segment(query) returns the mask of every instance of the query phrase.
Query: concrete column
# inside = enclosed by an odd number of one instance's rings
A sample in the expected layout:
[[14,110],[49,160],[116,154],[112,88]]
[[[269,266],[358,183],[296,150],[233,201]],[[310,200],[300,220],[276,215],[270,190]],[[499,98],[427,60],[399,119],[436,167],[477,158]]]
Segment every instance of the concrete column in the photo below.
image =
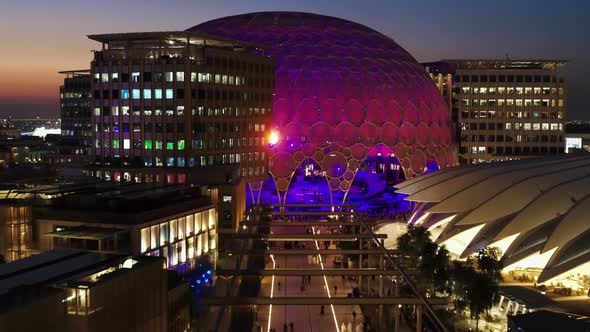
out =
[[422,332],[422,305],[417,305],[416,308],[416,331],[418,332]]
[[400,330],[400,309],[399,305],[394,305],[393,310],[394,327],[393,331],[395,332],[399,332]]
[[[393,317],[394,319],[394,330],[395,332],[399,332],[400,330],[400,305],[394,305]],[[397,279],[394,285],[394,295],[395,297],[399,297],[399,291],[398,282]]]
[[[361,254],[359,254],[359,269],[362,269],[363,263],[363,255]],[[360,291],[362,287],[362,275],[360,275],[358,284],[359,290]],[[359,239],[359,250],[362,250],[362,239]],[[354,226],[353,227],[354,229]]]

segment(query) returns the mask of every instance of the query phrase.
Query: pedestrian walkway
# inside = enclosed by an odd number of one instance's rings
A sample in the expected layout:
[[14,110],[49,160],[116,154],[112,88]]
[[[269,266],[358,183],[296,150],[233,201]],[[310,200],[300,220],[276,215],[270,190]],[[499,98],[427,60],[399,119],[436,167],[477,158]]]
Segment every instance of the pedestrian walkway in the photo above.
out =
[[[351,305],[325,305],[323,315],[320,305],[284,306],[273,305],[270,311],[270,329],[274,328],[278,332],[284,331],[285,326],[289,332],[293,323],[293,331],[331,331],[350,332],[348,326],[352,327],[352,332],[362,331],[363,316],[359,307]],[[312,276],[308,277],[294,276],[274,277],[274,287],[272,283],[273,277],[262,277],[261,296],[271,296],[271,290],[274,297],[295,297],[300,296],[323,297],[328,296],[335,297],[346,297],[348,293],[352,293],[352,288],[356,285],[339,277]],[[273,266],[283,268],[321,268],[319,258],[316,254],[313,259],[303,256],[278,256],[268,262],[266,269],[272,270]],[[270,306],[261,306],[258,311],[257,320],[264,332],[268,330],[269,312]],[[334,268],[334,257],[322,257],[322,262],[325,268]],[[310,241],[305,243],[306,248],[316,248],[316,242]],[[344,323],[346,331],[342,329]],[[331,249],[335,248],[332,243]]]

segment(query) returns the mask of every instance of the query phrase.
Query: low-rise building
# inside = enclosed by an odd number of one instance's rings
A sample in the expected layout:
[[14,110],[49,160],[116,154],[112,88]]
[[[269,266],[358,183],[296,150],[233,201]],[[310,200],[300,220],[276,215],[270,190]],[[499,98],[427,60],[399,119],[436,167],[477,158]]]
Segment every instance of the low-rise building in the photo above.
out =
[[[74,331],[78,332],[103,331],[164,331],[168,329],[169,301],[169,291],[179,292],[178,283],[173,283],[171,289],[163,258],[149,257],[137,257],[73,251],[52,251],[6,264],[0,265],[0,331]],[[188,329],[190,322],[185,320],[183,330]]]

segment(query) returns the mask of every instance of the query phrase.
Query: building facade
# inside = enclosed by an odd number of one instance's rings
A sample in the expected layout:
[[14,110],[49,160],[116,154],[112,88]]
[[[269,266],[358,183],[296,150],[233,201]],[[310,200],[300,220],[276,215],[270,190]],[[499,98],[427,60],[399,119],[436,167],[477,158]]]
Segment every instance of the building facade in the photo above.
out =
[[178,306],[170,307],[170,295],[174,295],[178,298],[189,292],[187,286],[179,290],[178,283],[170,285],[168,278],[169,274],[161,258],[151,257],[137,257],[70,251],[52,251],[0,266],[0,330],[5,331],[152,331],[167,331],[169,326],[168,315],[172,314],[178,330],[185,331],[190,328],[190,321],[176,319],[178,312],[189,310]]
[[451,116],[456,123],[460,162],[469,164],[503,160],[517,159],[529,156],[564,154],[565,146],[565,118],[566,112],[564,82],[558,75],[558,69],[566,62],[559,60],[507,60],[447,60],[424,64],[427,71],[436,82],[441,93],[447,96]]
[[92,129],[91,124],[92,120],[91,109],[91,78],[88,70],[79,70],[75,71],[63,71],[59,73],[66,75],[63,85],[60,88],[60,105],[61,133],[64,147],[69,150],[60,152],[69,154],[86,155],[88,150],[92,143]]
[[88,38],[102,43],[102,49],[95,52],[91,66],[93,111],[92,121],[94,140],[91,155],[94,166],[93,175],[110,180],[120,181],[182,183],[191,182],[191,174],[215,170],[239,168],[241,177],[247,181],[264,179],[267,174],[267,137],[270,130],[270,119],[274,86],[274,67],[271,59],[263,55],[261,50],[250,44],[219,38],[214,38],[191,32],[156,32],[97,35]]

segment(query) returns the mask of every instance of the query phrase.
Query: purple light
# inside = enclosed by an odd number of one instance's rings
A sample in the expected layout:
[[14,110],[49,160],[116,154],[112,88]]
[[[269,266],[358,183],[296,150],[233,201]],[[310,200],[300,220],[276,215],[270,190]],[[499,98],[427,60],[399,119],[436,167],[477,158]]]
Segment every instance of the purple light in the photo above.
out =
[[329,191],[347,191],[351,186],[350,174],[356,174],[359,165],[377,145],[393,153],[408,176],[424,173],[428,160],[434,159],[441,168],[456,164],[456,158],[453,146],[453,134],[446,104],[422,66],[407,52],[390,38],[368,27],[342,19],[307,13],[289,12],[261,12],[225,17],[203,23],[188,30],[254,43],[263,47],[265,54],[273,58],[276,67],[275,92],[273,99],[273,128],[280,128],[282,137],[297,137],[297,143],[278,144],[269,139],[270,147],[274,147],[270,171],[277,180],[277,191],[290,191],[288,179],[304,157],[314,158],[319,169],[324,170],[329,180]]

